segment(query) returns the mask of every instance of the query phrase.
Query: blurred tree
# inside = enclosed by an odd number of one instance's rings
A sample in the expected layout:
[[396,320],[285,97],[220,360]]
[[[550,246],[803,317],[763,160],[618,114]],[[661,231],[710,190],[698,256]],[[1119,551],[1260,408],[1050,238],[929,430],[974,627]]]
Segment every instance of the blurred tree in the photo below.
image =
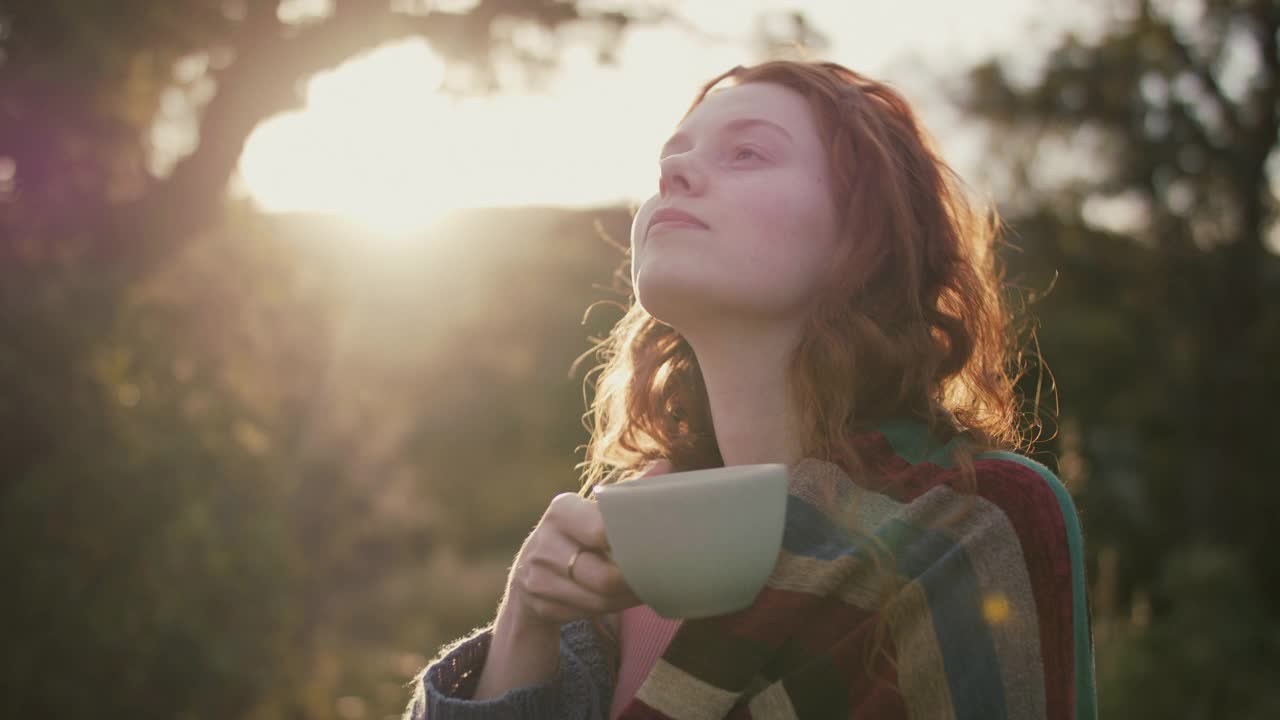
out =
[[[1241,631],[1242,621],[1273,639],[1280,620],[1280,566],[1273,561],[1280,495],[1269,450],[1280,388],[1280,232],[1276,212],[1280,178],[1280,51],[1280,6],[1272,0],[1207,0],[1185,3],[1133,0],[1096,5],[1109,21],[1097,39],[1066,35],[1033,79],[996,60],[975,68],[954,102],[991,125],[991,178],[1019,253],[1008,256],[1009,275],[1035,288],[1043,354],[1053,368],[1063,399],[1062,416],[1081,427],[1087,484],[1082,500],[1091,549],[1118,548],[1121,589],[1152,588],[1152,638],[1118,654],[1116,674],[1103,673],[1103,708],[1113,688],[1127,718],[1151,698],[1126,684],[1160,680],[1159,687],[1219,687],[1180,708],[1189,717],[1211,717],[1275,707],[1274,674],[1252,672],[1265,653],[1226,654],[1209,663],[1185,663],[1171,647],[1187,627],[1190,582],[1161,582],[1162,572],[1180,573],[1177,547],[1204,541],[1236,557],[1256,589],[1252,614],[1199,629],[1200,635]],[[1266,695],[1252,704],[1227,700],[1250,692]],[[1205,641],[1224,647],[1235,641],[1225,636]],[[1099,648],[1100,673],[1110,658]],[[1148,706],[1150,717],[1170,716]],[[1134,670],[1136,657],[1151,667]]]
[[796,10],[764,12],[756,18],[752,41],[753,50],[760,60],[775,59],[809,60],[820,59],[830,47],[830,38],[811,24],[804,13]]
[[1110,650],[1102,706],[1104,716],[1131,718],[1244,718],[1260,720],[1280,716],[1280,693],[1275,690],[1280,660],[1280,628],[1266,617],[1263,600],[1256,585],[1256,576],[1239,552],[1229,548],[1192,542],[1170,553],[1158,584],[1160,593],[1171,599],[1171,608],[1159,622],[1120,638]]
[[[260,120],[297,105],[305,78],[385,41],[423,36],[451,67],[447,92],[497,92],[495,57],[525,62],[532,83],[554,68],[555,52],[533,53],[516,40],[523,23],[554,29],[573,23],[599,32],[601,59],[609,62],[620,32],[631,22],[662,20],[664,12],[579,11],[575,2],[482,0],[457,13],[431,10],[423,2],[218,0],[42,1],[0,2],[0,502],[0,570],[14,587],[2,604],[12,623],[0,661],[4,682],[0,714],[9,717],[333,717],[338,693],[366,694],[370,678],[404,677],[415,668],[383,664],[388,638],[407,634],[375,609],[407,615],[422,593],[383,591],[385,570],[397,569],[397,588],[422,584],[427,511],[405,487],[416,486],[423,458],[406,454],[402,443],[421,410],[400,397],[424,348],[397,367],[395,353],[369,342],[372,329],[395,329],[399,341],[415,329],[379,323],[379,312],[359,307],[350,261],[312,232],[313,254],[298,252],[297,240],[227,200],[224,192],[249,132]],[[188,153],[161,168],[152,127],[158,109],[183,98],[194,98],[199,137]],[[518,374],[525,364],[491,353],[458,356],[439,376],[464,377],[465,363],[485,364],[482,382],[505,372],[530,388],[519,402],[479,408],[535,408],[548,389]],[[439,325],[419,329],[457,343],[502,312],[493,308],[460,321],[456,335]],[[551,483],[549,446],[525,489],[527,499]],[[414,617],[410,642],[442,642],[430,618]],[[544,310],[546,338],[565,338],[563,319]],[[404,697],[393,687],[377,707],[394,712]],[[484,417],[462,399],[456,407],[475,428]],[[537,430],[503,418],[515,436],[535,438]],[[450,592],[434,594],[466,604],[481,590]],[[561,439],[559,471],[569,470],[567,433]],[[547,410],[576,425],[563,403]],[[498,589],[485,585],[485,605],[496,603]]]
[[[556,66],[556,50],[533,51],[517,39],[527,24],[553,31],[570,23],[597,32],[600,60],[610,63],[621,32],[631,23],[660,21],[671,17],[666,10],[580,11],[573,0],[480,0],[461,13],[430,10],[432,3],[352,0],[307,3],[301,0],[138,0],[86,3],[68,0],[0,4],[0,158],[5,158],[4,253],[50,252],[42,237],[60,236],[59,252],[84,245],[96,258],[124,257],[132,267],[154,265],[185,238],[219,219],[225,190],[251,129],[268,116],[299,106],[302,81],[380,43],[411,37],[424,37],[451,69],[445,93],[486,93],[500,91],[494,58],[510,58],[524,63],[534,84]],[[163,177],[153,177],[148,166],[149,125],[172,85],[203,83],[208,89],[199,115],[198,145]],[[180,60],[187,61],[186,70],[174,70]],[[310,6],[320,12],[302,14]]]

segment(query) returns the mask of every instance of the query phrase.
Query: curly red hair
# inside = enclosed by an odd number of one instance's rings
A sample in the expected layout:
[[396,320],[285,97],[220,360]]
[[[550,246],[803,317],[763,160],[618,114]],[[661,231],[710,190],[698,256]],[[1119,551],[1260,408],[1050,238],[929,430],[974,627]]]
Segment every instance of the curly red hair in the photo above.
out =
[[[964,430],[982,448],[1019,449],[1024,443],[1011,360],[1012,339],[992,246],[1000,234],[998,217],[970,203],[955,172],[943,161],[906,100],[892,88],[835,63],[776,60],[749,67],[737,66],[704,84],[689,112],[721,81],[777,83],[800,93],[809,102],[830,155],[831,189],[844,240],[821,297],[794,352],[789,375],[793,397],[806,414],[805,455],[837,463],[853,475],[862,469],[850,434],[892,417],[916,417],[944,435]],[[601,362],[584,380],[599,372],[588,413],[591,436],[583,464],[583,497],[597,484],[625,478],[661,457],[682,471],[723,465],[714,435],[705,387],[692,348],[675,329],[649,315],[632,297],[623,316],[592,350]]]

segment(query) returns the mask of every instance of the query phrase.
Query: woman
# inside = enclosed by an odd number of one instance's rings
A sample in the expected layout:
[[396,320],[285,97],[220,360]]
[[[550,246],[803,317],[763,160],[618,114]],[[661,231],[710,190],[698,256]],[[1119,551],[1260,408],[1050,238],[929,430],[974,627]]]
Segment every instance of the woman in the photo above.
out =
[[[904,100],[891,89],[834,63],[776,61],[730,71],[708,82],[660,153],[658,192],[640,208],[633,222],[630,261],[634,301],[602,346],[582,492],[557,496],[517,555],[495,623],[448,645],[419,677],[406,717],[739,718],[755,717],[1072,718],[1094,716],[1093,668],[1079,524],[1067,491],[1047,468],[1011,451],[1022,446],[1000,286],[992,261],[994,222],[970,206]],[[590,493],[596,485],[678,470],[769,462],[790,466],[786,535],[776,568],[752,607],[722,616],[682,621],[658,617],[633,594],[610,559],[603,524]]]

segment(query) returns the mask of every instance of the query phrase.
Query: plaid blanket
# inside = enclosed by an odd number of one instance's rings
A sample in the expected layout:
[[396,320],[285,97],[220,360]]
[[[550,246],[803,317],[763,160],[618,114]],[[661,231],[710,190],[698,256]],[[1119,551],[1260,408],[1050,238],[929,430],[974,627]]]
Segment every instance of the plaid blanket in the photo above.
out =
[[[753,606],[730,614],[685,621],[620,716],[626,720],[750,718],[1045,718],[1056,720],[1096,717],[1092,639],[1086,596],[1082,532],[1067,489],[1046,467],[1016,453],[996,452],[976,455],[977,494],[970,493],[949,459],[951,447],[932,447],[923,424],[896,420],[855,438],[871,465],[874,483],[857,487],[837,465],[808,458],[794,468],[789,483],[787,521],[779,563]],[[882,602],[874,546],[865,536],[874,534],[891,553],[900,586]],[[885,620],[880,652],[866,665],[881,614]]]

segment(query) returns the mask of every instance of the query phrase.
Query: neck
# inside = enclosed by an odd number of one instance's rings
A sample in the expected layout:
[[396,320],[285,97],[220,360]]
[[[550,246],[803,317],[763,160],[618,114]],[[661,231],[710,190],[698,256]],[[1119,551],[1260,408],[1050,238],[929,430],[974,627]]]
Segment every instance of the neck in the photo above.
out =
[[707,391],[715,436],[725,466],[766,463],[796,464],[803,457],[803,445],[801,439],[802,417],[791,401],[788,376],[789,363],[798,337],[791,329],[774,329],[748,335],[686,337],[695,353]]

